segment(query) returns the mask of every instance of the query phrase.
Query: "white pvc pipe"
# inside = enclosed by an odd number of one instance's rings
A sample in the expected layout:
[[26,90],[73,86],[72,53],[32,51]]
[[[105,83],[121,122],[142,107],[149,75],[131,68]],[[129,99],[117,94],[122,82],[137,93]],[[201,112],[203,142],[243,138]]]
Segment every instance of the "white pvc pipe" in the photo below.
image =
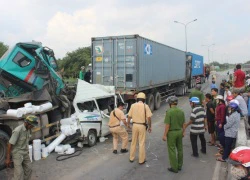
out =
[[57,146],[66,138],[66,135],[62,134],[56,138],[53,142],[49,144],[50,145],[46,147],[48,151],[48,153],[51,153],[55,148]]

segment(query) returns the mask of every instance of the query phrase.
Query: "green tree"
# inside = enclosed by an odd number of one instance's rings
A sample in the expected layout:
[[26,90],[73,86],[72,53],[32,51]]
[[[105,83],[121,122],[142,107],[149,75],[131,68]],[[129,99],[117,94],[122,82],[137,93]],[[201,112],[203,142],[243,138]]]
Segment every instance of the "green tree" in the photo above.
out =
[[1,58],[3,54],[8,50],[8,46],[6,45],[2,42],[0,42],[0,56]]
[[89,63],[91,63],[91,47],[81,47],[83,48],[78,48],[77,50],[70,52],[68,52],[64,58],[61,59],[63,60],[58,60],[58,65],[60,69],[64,69],[63,76],[66,77],[72,77],[77,78],[80,70],[81,66],[88,66]]

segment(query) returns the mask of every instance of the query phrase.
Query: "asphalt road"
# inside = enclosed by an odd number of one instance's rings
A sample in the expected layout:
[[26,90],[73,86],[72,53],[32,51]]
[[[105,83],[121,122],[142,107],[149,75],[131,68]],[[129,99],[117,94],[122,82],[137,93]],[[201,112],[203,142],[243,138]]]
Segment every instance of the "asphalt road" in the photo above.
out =
[[[147,162],[143,165],[138,165],[138,155],[133,163],[129,163],[129,153],[123,154],[119,153],[115,156],[112,152],[112,136],[108,136],[108,140],[103,143],[99,143],[95,146],[90,148],[84,147],[81,155],[64,161],[56,161],[57,154],[53,153],[43,160],[33,162],[32,165],[33,172],[32,179],[37,180],[58,180],[56,179],[65,180],[79,180],[83,179],[86,180],[155,180],[153,179],[161,180],[165,179],[174,180],[196,180],[200,179],[207,180],[211,180],[215,169],[216,161],[214,155],[217,151],[216,147],[207,146],[207,154],[200,153],[200,157],[198,158],[191,157],[192,152],[190,139],[189,138],[189,128],[187,129],[185,137],[183,138],[184,158],[184,164],[182,170],[177,173],[172,173],[167,170],[169,166],[167,147],[166,142],[162,141],[162,136],[164,132],[164,125],[163,121],[165,116],[165,111],[170,107],[165,103],[163,103],[160,109],[154,112],[152,120],[152,133],[147,135],[146,147],[147,157]],[[189,118],[191,110],[188,100],[188,96],[179,97],[179,107],[183,109],[185,113],[186,121],[189,121]],[[7,169],[0,171],[0,179],[10,179],[13,175],[13,169]],[[211,77],[209,82],[202,85],[203,93],[210,92],[209,88],[211,81]],[[222,77],[225,77],[226,72],[221,73],[217,73],[217,83],[221,81]],[[206,133],[206,139],[208,142],[209,138],[208,133]],[[198,148],[200,148],[200,142],[198,138]]]

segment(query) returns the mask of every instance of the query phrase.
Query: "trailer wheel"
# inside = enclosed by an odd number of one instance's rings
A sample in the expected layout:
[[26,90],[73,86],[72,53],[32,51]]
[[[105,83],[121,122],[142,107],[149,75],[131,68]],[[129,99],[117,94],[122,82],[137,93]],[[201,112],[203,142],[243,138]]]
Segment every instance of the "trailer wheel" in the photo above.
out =
[[1,130],[0,131],[0,169],[1,171],[4,167],[5,169],[5,162],[7,150],[7,144],[9,140],[9,138],[8,134]]
[[160,108],[161,104],[161,96],[159,92],[156,92],[155,96],[154,97],[154,109],[156,110]]
[[152,113],[154,110],[154,98],[153,94],[149,94],[147,98],[147,101],[146,101]]
[[91,147],[95,145],[97,141],[97,135],[95,131],[93,130],[89,130],[88,135],[87,139],[88,137],[88,146]]

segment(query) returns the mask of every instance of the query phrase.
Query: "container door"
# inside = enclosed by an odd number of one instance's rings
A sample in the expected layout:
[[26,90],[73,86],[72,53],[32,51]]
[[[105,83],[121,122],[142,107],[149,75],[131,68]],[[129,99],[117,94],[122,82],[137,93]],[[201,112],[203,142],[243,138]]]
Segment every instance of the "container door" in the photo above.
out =
[[118,39],[114,39],[114,84],[116,88],[125,89],[123,90],[136,87],[136,70],[135,72],[136,66],[136,39],[134,38],[127,38],[129,39],[124,38],[120,38]]
[[113,63],[113,41],[110,39],[102,40],[104,39],[100,40],[93,41],[92,48],[92,53],[93,57],[92,61],[93,65],[93,82],[96,84],[100,84],[110,86],[110,85],[114,85]]

